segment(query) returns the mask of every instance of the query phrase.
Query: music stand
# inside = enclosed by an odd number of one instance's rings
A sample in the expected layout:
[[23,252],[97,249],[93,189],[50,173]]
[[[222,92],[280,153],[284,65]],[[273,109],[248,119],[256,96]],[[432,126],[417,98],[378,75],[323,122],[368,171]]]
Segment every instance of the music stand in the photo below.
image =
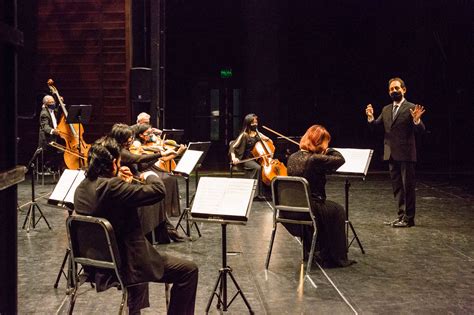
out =
[[[71,124],[79,124],[78,137],[78,153],[81,157],[81,124],[87,124],[90,120],[92,109],[92,105],[86,105],[82,104],[80,105],[70,105],[68,111],[67,120],[66,118],[66,123]],[[82,167],[83,160],[79,157],[79,166]]]
[[[343,177],[345,178],[345,199],[346,221],[345,220],[346,228],[346,248],[349,249],[354,240],[356,240],[363,254],[365,254],[364,249],[352,223],[349,218],[349,198],[350,178],[357,178],[365,180],[370,162],[374,151],[370,149],[357,149],[337,148],[333,148],[342,154],[346,163],[336,170],[336,176]],[[353,239],[349,242],[349,227],[353,234]]]
[[[175,228],[178,229],[179,226],[187,236],[191,238],[191,232],[189,222],[189,209],[190,205],[189,188],[189,179],[190,175],[195,168],[203,153],[202,151],[197,151],[187,149],[177,164],[173,174],[181,175],[185,179],[186,187],[186,206],[178,220]],[[198,233],[199,237],[201,237],[200,231],[196,223],[193,223]],[[181,224],[182,219],[186,221],[186,231]]]
[[195,183],[197,188],[198,182],[198,173],[201,166],[208,152],[211,145],[211,144],[210,140],[206,142],[189,142],[187,148],[190,150],[200,151],[203,152],[200,158],[197,163],[195,170],[195,176],[196,174]]
[[[217,308],[222,305],[222,310],[225,312],[239,294],[241,296],[250,313],[253,314],[251,307],[232,273],[232,268],[227,265],[227,261],[226,230],[227,224],[239,224],[244,225],[247,223],[257,183],[255,179],[230,178],[202,177],[197,188],[190,219],[195,222],[204,222],[221,224],[222,246],[222,268],[219,269],[219,276],[214,286],[213,291],[206,308],[206,314],[208,313],[214,297],[218,299]],[[227,293],[227,274],[232,279],[237,291],[228,304]]]
[[[74,209],[74,194],[77,187],[80,183],[85,178],[85,174],[83,170],[74,170],[66,169],[63,173],[48,200],[48,204],[64,208],[68,211],[68,216],[70,216]],[[64,271],[64,268],[69,257],[70,252],[70,248],[67,248],[60,268],[56,280],[54,284],[54,288],[57,288],[61,276],[64,276],[67,282],[67,289],[72,288],[72,277],[71,275],[72,269],[70,265],[71,263],[69,260],[67,275]]]
[[162,139],[166,134],[166,139],[169,139],[174,140],[178,143],[180,143],[184,135],[184,129],[163,129],[162,134]]
[[[51,230],[49,223],[44,215],[35,198],[35,167],[36,169],[34,162],[40,152],[41,153],[44,149],[40,147],[36,149],[36,150],[28,164],[26,169],[31,169],[31,197],[32,199],[27,212],[22,228],[23,229],[27,226],[27,232],[28,234],[31,226],[34,229],[41,219],[43,218],[47,225],[50,230]],[[36,220],[35,215],[35,209],[40,213],[38,220]]]

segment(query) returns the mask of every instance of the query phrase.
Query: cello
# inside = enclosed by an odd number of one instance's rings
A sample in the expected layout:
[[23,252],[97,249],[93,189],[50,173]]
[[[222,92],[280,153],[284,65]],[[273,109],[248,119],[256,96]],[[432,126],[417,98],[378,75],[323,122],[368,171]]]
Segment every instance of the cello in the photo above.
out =
[[56,96],[62,110],[62,114],[59,122],[57,128],[59,131],[59,135],[65,142],[65,146],[63,158],[68,169],[79,169],[87,163],[84,161],[90,148],[90,144],[87,144],[82,138],[84,129],[81,123],[68,124],[66,121],[68,114],[65,103],[63,101],[57,89],[54,85],[54,81],[50,78],[47,82],[52,95]]
[[272,158],[275,151],[275,148],[273,144],[270,139],[266,140],[262,139],[258,131],[256,131],[258,139],[252,150],[253,156],[257,158],[262,168],[262,173],[261,179],[264,184],[269,185],[274,177],[279,176],[287,176],[287,169],[285,165],[277,159]]

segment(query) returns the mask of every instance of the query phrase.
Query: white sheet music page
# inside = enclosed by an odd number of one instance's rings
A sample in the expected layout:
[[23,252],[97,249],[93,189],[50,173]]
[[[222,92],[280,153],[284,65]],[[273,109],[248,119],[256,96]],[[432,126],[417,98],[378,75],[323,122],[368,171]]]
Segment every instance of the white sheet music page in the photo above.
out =
[[176,166],[174,172],[185,174],[189,175],[192,172],[200,158],[203,153],[202,151],[188,150],[186,150]]
[[211,216],[233,216],[241,218],[245,218],[253,195],[255,180],[251,179],[233,178],[201,177],[191,211],[192,214],[205,214]]
[[74,170],[66,169],[61,176],[52,193],[48,200],[53,200],[62,203],[67,202],[73,204],[74,198],[74,194],[77,187],[82,181],[85,177],[84,171],[80,170]]
[[336,173],[344,173],[360,175],[367,175],[367,171],[372,157],[373,150],[369,149],[364,149],[342,148],[333,148],[342,154],[345,160],[345,164],[336,170]]

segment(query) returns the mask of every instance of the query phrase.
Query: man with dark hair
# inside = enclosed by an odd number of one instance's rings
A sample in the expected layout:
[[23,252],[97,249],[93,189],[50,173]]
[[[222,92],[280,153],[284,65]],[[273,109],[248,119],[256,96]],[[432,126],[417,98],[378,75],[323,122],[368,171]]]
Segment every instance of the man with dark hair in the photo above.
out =
[[425,127],[420,118],[425,111],[424,106],[412,104],[405,99],[406,87],[404,81],[400,78],[396,77],[389,80],[388,87],[388,92],[392,100],[391,104],[385,106],[376,120],[374,117],[374,110],[370,103],[365,109],[369,125],[383,125],[385,133],[384,138],[384,160],[389,161],[389,171],[392,182],[393,193],[397,202],[398,216],[395,220],[384,222],[387,225],[394,227],[410,227],[415,225],[415,188],[416,184],[415,177],[416,150],[415,135],[415,131],[424,131]]
[[[120,166],[120,147],[114,139],[105,137],[96,141],[89,150],[86,177],[76,189],[74,201],[75,211],[80,214],[102,217],[110,221],[114,229],[121,257],[124,262],[124,281],[129,290],[128,300],[129,314],[139,314],[141,309],[149,306],[148,282],[159,282],[172,283],[171,296],[168,314],[194,314],[195,301],[198,277],[198,268],[194,262],[158,253],[146,239],[143,234],[137,212],[137,207],[153,204],[163,199],[165,195],[165,188],[162,181],[152,172],[145,172],[142,176],[145,183],[141,185],[129,184],[128,180],[132,174],[128,168]],[[96,282],[98,292],[107,289],[113,281],[113,274],[102,269],[87,269],[88,278]]]

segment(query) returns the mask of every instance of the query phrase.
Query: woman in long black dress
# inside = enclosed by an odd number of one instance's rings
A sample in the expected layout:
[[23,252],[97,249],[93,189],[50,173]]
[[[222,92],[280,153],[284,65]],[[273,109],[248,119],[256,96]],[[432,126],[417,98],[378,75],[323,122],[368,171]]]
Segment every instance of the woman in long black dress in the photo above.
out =
[[[306,132],[300,142],[300,150],[292,154],[288,160],[288,175],[304,177],[308,181],[311,192],[311,210],[315,216],[317,225],[317,238],[315,259],[324,267],[342,267],[350,265],[353,261],[348,260],[347,255],[345,229],[345,212],[342,206],[332,201],[326,199],[325,184],[326,186],[326,174],[334,171],[346,162],[343,157],[337,150],[328,148],[331,137],[329,133],[323,126],[317,125],[313,125]],[[313,227],[305,226],[303,230],[303,234],[306,255],[309,254],[313,231]],[[285,226],[290,233],[295,236],[301,236],[301,228],[295,225],[285,224]],[[306,214],[289,214],[293,216],[304,215],[310,217]]]
[[[242,129],[238,137],[230,143],[229,150],[231,161],[235,166],[241,164],[243,165],[246,177],[252,179],[257,179],[258,183],[256,194],[259,199],[263,199],[262,183],[261,179],[262,167],[256,160],[247,160],[253,157],[252,151],[256,143],[261,140],[266,141],[271,140],[257,130],[258,124],[258,117],[254,114],[247,114],[244,119]],[[246,160],[248,161],[241,162],[241,160]]]

